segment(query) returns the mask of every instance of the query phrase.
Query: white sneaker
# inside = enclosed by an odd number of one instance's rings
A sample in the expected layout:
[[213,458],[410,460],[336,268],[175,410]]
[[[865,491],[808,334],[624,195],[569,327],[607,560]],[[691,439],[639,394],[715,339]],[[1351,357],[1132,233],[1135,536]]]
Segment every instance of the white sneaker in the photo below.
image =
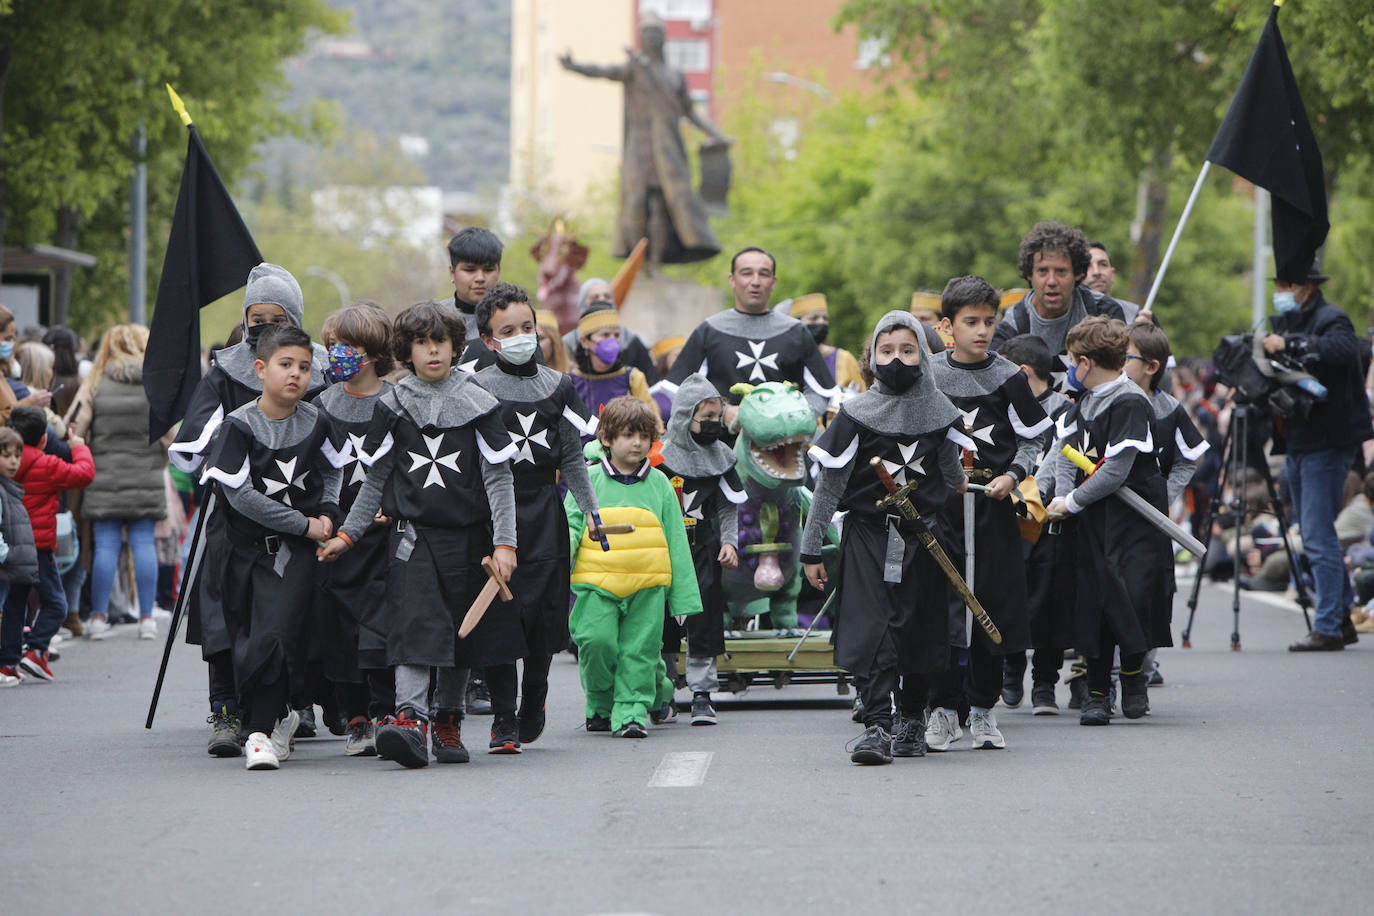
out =
[[962,737],[962,729],[959,724],[957,711],[943,708],[938,708],[931,711],[925,734],[926,741],[929,751],[945,751]]
[[975,707],[970,710],[970,735],[973,747],[977,749],[1002,749],[1006,746],[1004,738],[997,726],[995,717],[990,710]]
[[62,626],[55,635],[54,639],[69,639],[73,637],[72,631],[68,627]]
[[284,761],[289,758],[291,751],[291,740],[300,721],[300,713],[292,709],[285,718],[279,720],[270,737],[273,749],[278,760]]
[[19,676],[13,676],[0,671],[0,687],[11,687],[19,685],[23,678]]
[[173,612],[155,604],[152,615],[155,620],[165,622],[170,621]]
[[245,743],[246,766],[247,770],[278,770],[281,762],[274,748],[272,739],[261,731],[250,734]]
[[50,648],[55,647],[63,641],[63,637],[60,631],[50,638],[49,645]]
[[138,638],[142,640],[153,640],[157,638],[158,632],[156,621],[151,617],[140,618],[138,626]]
[[88,639],[95,640],[104,640],[112,628],[105,617],[100,617],[92,616],[85,626],[85,635]]

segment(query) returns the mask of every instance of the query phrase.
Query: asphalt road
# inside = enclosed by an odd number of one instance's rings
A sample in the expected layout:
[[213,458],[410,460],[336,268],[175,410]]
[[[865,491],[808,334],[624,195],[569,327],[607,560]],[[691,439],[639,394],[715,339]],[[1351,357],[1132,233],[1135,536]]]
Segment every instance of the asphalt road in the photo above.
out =
[[[872,769],[850,766],[843,746],[859,732],[827,687],[754,688],[742,710],[722,701],[719,727],[655,727],[646,741],[627,741],[581,731],[582,697],[571,657],[554,661],[549,730],[520,757],[475,756],[472,764],[411,771],[371,758],[345,758],[341,738],[303,740],[279,772],[246,772],[241,759],[219,761],[204,754],[204,670],[194,649],[177,648],[155,730],[141,727],[162,643],[137,641],[127,626],[102,643],[67,642],[53,682],[0,690],[0,816],[7,828],[0,844],[1,913],[68,913],[421,912],[659,913],[914,912],[1369,913],[1374,804],[1367,781],[1374,745],[1368,699],[1374,638],[1337,655],[1291,656],[1284,646],[1303,632],[1301,617],[1268,601],[1245,600],[1242,653],[1229,651],[1230,593],[1207,587],[1190,650],[1165,650],[1160,661],[1168,686],[1152,691],[1152,716],[1102,729],[1081,729],[1075,716],[1032,718],[1028,708],[997,711],[1009,747],[1004,751],[957,750]],[[487,721],[469,719],[467,744],[478,744]],[[1179,596],[1175,634],[1187,615]]]

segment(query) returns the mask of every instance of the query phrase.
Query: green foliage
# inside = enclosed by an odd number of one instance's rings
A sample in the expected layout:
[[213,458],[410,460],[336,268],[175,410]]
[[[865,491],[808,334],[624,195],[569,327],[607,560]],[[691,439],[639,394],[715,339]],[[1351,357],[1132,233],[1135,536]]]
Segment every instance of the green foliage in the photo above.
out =
[[186,148],[186,131],[170,106],[163,83],[172,83],[184,99],[222,176],[230,182],[252,162],[261,139],[283,133],[303,133],[319,126],[313,109],[289,118],[278,111],[285,85],[281,62],[302,49],[309,30],[340,31],[346,20],[320,0],[257,0],[221,5],[201,0],[16,0],[3,25],[15,51],[5,81],[3,137],[3,190],[10,214],[5,236],[9,242],[49,241],[58,209],[71,208],[81,214],[83,230],[76,245],[100,258],[96,269],[74,274],[71,322],[90,332],[120,314],[127,290],[127,188],[135,163],[131,139],[139,123],[147,131],[150,290],[154,288]]

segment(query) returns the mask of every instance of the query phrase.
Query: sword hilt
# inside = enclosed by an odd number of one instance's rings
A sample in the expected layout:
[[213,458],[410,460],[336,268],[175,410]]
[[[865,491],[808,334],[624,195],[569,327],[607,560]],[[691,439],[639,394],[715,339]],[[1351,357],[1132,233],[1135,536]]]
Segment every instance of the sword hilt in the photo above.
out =
[[591,512],[595,535],[601,546],[603,552],[609,552],[611,548],[607,537],[598,511]]

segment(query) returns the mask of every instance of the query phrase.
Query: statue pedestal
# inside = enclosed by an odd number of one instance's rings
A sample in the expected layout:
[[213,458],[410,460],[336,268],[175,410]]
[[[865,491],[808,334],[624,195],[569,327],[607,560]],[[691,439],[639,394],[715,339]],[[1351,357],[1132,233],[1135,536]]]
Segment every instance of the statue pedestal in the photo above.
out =
[[701,286],[692,282],[650,278],[640,274],[620,310],[623,323],[641,337],[650,349],[658,340],[675,335],[688,336],[706,318],[722,309],[725,304],[724,290]]

